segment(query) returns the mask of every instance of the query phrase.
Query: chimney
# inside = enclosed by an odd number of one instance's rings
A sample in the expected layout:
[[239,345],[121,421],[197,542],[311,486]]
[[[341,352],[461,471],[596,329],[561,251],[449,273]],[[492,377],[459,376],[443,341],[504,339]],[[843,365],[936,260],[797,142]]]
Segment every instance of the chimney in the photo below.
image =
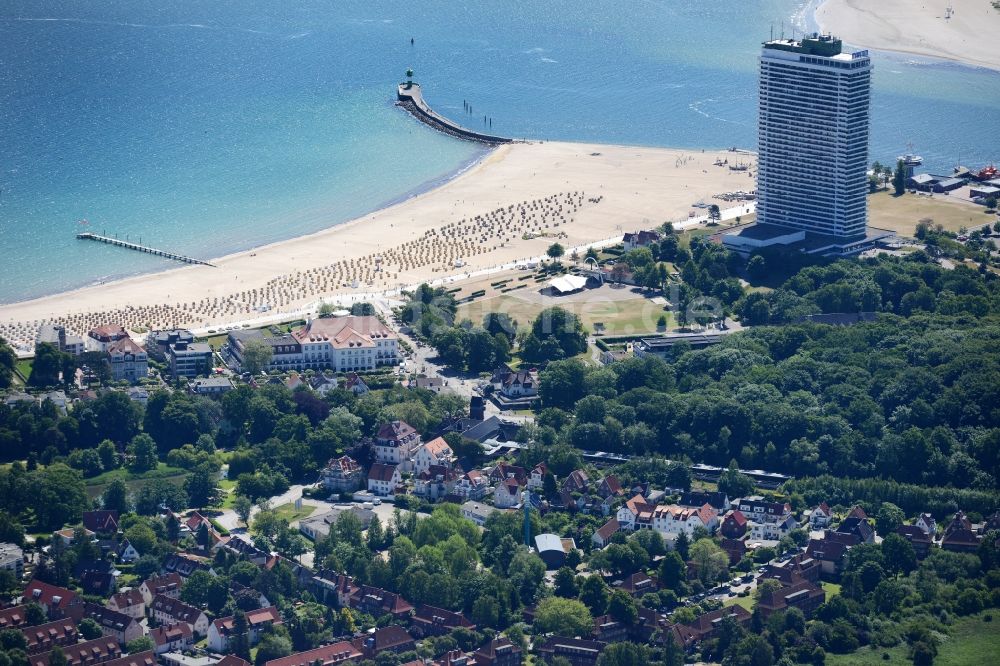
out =
[[485,420],[485,402],[483,397],[479,396],[472,396],[470,400],[470,418],[476,420]]

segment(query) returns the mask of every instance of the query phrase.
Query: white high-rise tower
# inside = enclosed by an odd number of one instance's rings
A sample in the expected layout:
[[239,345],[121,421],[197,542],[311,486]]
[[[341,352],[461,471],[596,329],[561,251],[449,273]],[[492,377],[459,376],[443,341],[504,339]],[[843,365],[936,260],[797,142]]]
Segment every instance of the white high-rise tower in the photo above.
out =
[[867,212],[871,61],[867,51],[843,53],[841,40],[815,34],[800,41],[781,39],[764,43],[760,59],[759,108],[758,223],[834,237],[837,245],[849,246],[866,234]]

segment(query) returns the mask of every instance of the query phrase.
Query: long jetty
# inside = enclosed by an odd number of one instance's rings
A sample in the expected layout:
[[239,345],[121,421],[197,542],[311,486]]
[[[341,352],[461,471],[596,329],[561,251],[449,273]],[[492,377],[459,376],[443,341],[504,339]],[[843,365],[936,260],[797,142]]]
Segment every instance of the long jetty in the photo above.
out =
[[178,254],[162,250],[115,238],[105,236],[89,232],[83,232],[76,235],[78,239],[97,241],[104,243],[151,254],[189,264],[195,264],[216,267],[209,262]]
[[483,133],[462,126],[436,112],[427,105],[422,96],[420,85],[415,83],[408,82],[399,84],[397,96],[397,105],[407,110],[418,120],[439,131],[461,139],[492,145],[512,143],[513,139]]

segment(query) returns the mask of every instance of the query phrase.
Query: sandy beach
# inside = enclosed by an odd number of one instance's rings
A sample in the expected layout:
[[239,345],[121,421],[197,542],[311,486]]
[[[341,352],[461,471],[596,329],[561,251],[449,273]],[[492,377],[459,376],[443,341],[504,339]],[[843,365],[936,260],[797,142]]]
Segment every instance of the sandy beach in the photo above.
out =
[[718,203],[724,208],[736,205],[713,199],[714,194],[755,188],[752,171],[735,171],[713,164],[718,159],[753,164],[753,156],[728,151],[716,152],[547,142],[501,146],[472,168],[438,188],[346,224],[306,236],[213,260],[217,267],[189,266],[0,307],[0,335],[23,348],[31,346],[39,323],[57,322],[82,335],[98,322],[119,322],[130,328],[177,326],[202,327],[259,317],[266,306],[268,314],[294,311],[323,298],[334,300],[339,295],[384,291],[544,254],[553,241],[571,247],[671,221],[687,220],[695,202]]
[[[1000,70],[1000,51],[997,47],[997,36],[1000,32],[1000,11],[991,6],[991,0],[881,0],[874,2],[867,0],[825,0],[816,11],[815,18],[822,31],[835,34],[851,45],[946,59],[977,66]],[[950,18],[945,18],[948,6],[954,10]]]

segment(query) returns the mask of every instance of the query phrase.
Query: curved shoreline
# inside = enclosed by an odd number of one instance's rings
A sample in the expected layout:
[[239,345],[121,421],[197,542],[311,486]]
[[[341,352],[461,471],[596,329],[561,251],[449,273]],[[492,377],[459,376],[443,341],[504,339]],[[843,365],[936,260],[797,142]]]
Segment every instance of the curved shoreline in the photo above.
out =
[[956,63],[970,67],[1000,72],[1000,54],[993,45],[1000,23],[1000,12],[986,4],[978,6],[968,0],[951,0],[957,9],[953,17],[946,20],[937,14],[944,12],[944,5],[934,8],[903,0],[884,0],[876,4],[855,0],[821,0],[812,8],[811,21],[822,32],[832,32],[851,45],[891,54],[898,54]]
[[[215,268],[188,266],[83,288],[0,307],[0,334],[27,350],[40,323],[61,319],[74,332],[106,321],[201,328],[295,312],[322,299],[346,301],[367,293],[385,293],[406,285],[471,273],[544,253],[555,237],[568,248],[616,236],[620,225],[632,230],[667,220],[689,220],[693,202],[710,200],[715,194],[749,188],[747,176],[712,166],[714,162],[732,156],[731,152],[556,142],[511,143],[495,148],[469,169],[442,185],[394,205],[322,231],[218,258]],[[537,218],[544,210],[549,219]],[[524,226],[521,209],[528,217]]]

